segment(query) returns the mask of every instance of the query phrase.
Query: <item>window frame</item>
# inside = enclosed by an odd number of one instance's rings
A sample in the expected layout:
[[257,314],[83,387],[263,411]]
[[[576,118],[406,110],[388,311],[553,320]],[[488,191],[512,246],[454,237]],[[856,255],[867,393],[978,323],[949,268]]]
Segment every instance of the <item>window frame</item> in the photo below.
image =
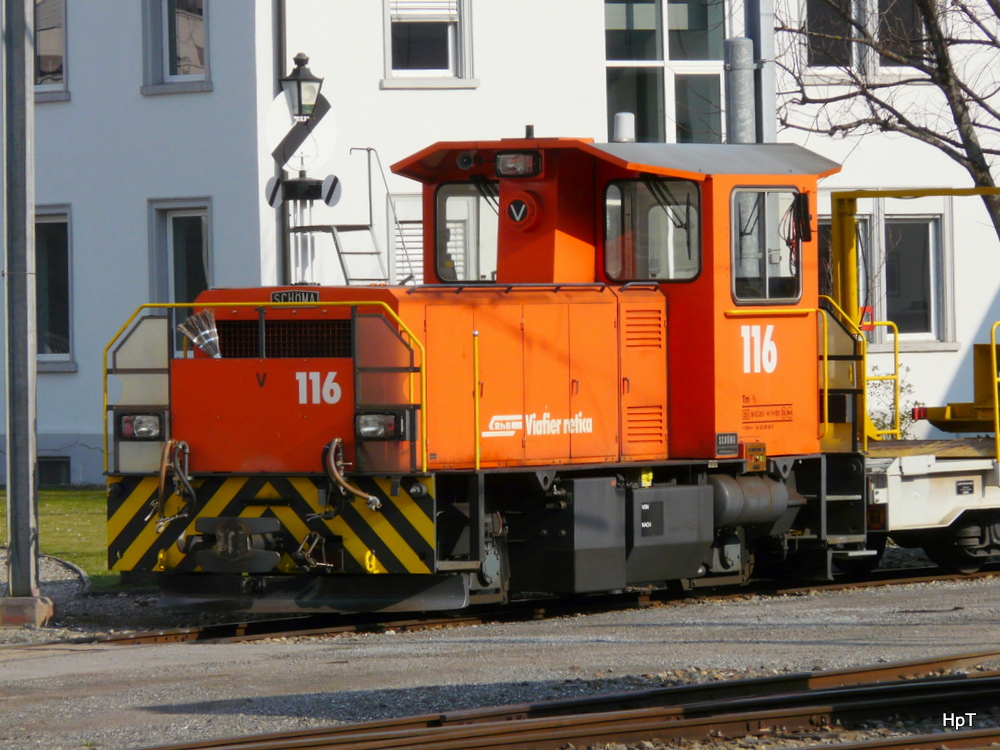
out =
[[[819,84],[835,84],[843,81],[853,75],[863,76],[868,80],[889,82],[902,76],[908,66],[888,64],[881,61],[879,51],[861,43],[849,41],[850,64],[846,65],[810,65],[810,40],[807,35],[802,41],[803,51],[803,58],[806,62],[804,79],[806,83]],[[881,32],[882,13],[879,0],[851,0],[851,12],[853,19],[862,21],[866,34],[876,41],[880,38]],[[808,0],[800,0],[799,6],[804,27],[808,29]],[[860,32],[848,21],[852,35],[857,36]]]
[[471,1],[467,0],[455,0],[458,18],[454,21],[443,19],[431,19],[404,21],[409,23],[442,22],[450,24],[448,45],[449,68],[422,70],[393,68],[393,5],[401,0],[383,0],[383,28],[384,76],[380,82],[380,89],[465,89],[476,88],[480,85],[473,73]]
[[[43,84],[37,83],[38,57],[38,48],[35,49],[35,58],[36,82],[34,86],[34,103],[61,101],[70,101],[68,81],[67,5],[66,0],[53,0],[59,3],[61,11],[62,45],[62,79],[60,83]],[[38,0],[36,0],[34,8],[35,12],[34,17],[36,38],[37,40],[37,20]]]
[[[693,282],[700,277],[704,269],[704,235],[702,217],[702,193],[701,186],[697,181],[678,178],[665,178],[654,175],[645,175],[645,178],[627,178],[610,180],[605,184],[603,194],[603,230],[601,238],[601,270],[605,277],[614,283],[649,282],[668,284]],[[609,256],[608,234],[609,222],[609,190],[624,183],[645,185],[647,180],[661,182],[678,182],[693,185],[697,199],[695,207],[696,213],[697,235],[693,247],[697,254],[695,261],[697,268],[693,275],[670,278],[666,277],[617,277],[611,274],[608,266]]]
[[[174,282],[173,249],[170,243],[172,235],[170,224],[172,218],[198,215],[204,218],[205,234],[203,240],[205,244],[207,289],[213,287],[215,273],[214,262],[212,203],[211,197],[194,198],[154,199],[148,201],[149,247],[149,300],[155,303],[173,303]],[[173,315],[175,309],[168,309],[167,313]]]
[[144,71],[143,84],[139,92],[144,95],[156,95],[185,93],[208,92],[213,90],[211,75],[211,43],[210,0],[203,0],[204,48],[204,73],[195,75],[170,75],[166,57],[171,46],[168,39],[169,27],[166,16],[169,0],[143,0],[142,9],[143,37],[143,65]]
[[[800,237],[798,245],[798,265],[795,277],[797,284],[796,295],[789,297],[740,297],[737,292],[737,260],[736,251],[738,247],[739,232],[735,231],[738,215],[736,209],[739,193],[761,194],[782,193],[793,195],[792,202],[787,210],[792,212],[794,221],[795,196],[802,194],[794,185],[739,185],[732,189],[729,199],[730,220],[729,227],[730,291],[734,304],[745,306],[769,306],[792,305],[799,303],[802,299],[804,289],[802,256],[803,244]],[[783,217],[779,215],[775,232],[780,232],[780,224]],[[765,283],[772,278],[790,278],[765,276]],[[765,224],[765,234],[768,229]]]
[[[447,243],[442,243],[442,230],[447,227],[442,225],[442,209],[444,205],[441,194],[447,189],[456,185],[470,187],[476,193],[467,196],[471,198],[478,196],[479,205],[488,201],[481,196],[473,181],[456,181],[443,182],[436,188],[434,196],[434,273],[441,283],[464,286],[475,285],[489,285],[496,284],[496,268],[493,273],[493,278],[484,279],[480,278],[472,279],[448,279],[442,272],[442,261],[445,257],[442,249],[447,247]],[[497,234],[495,238],[493,265],[497,267],[499,258],[499,225],[500,217],[497,213]],[[477,244],[476,270],[477,274],[481,269],[482,251]],[[487,180],[497,186],[497,200],[499,208],[499,180]],[[477,239],[483,236],[481,228],[477,228]]]
[[[608,59],[606,49],[606,70],[619,69],[653,69],[661,71],[661,77],[663,113],[657,122],[657,140],[649,142],[681,143],[696,142],[723,143],[726,138],[726,127],[724,89],[724,60],[720,45],[720,57],[716,59],[672,59],[670,47],[670,2],[655,0],[656,11],[659,24],[659,48],[654,59],[620,60]],[[718,138],[705,140],[682,140],[678,138],[678,123],[677,80],[679,76],[712,76],[718,80],[719,108],[714,114],[718,120]],[[721,39],[728,38],[733,23],[727,10],[725,0],[705,0],[710,4],[719,4],[723,6]],[[613,122],[615,113],[608,111],[608,133],[609,141],[613,136]],[[605,87],[608,94],[608,83],[606,75]],[[607,19],[607,3],[605,3],[605,19]],[[605,33],[607,33],[607,20],[605,20]],[[636,112],[637,123],[641,119]]]
[[[67,297],[66,302],[68,321],[68,353],[51,353],[37,352],[36,360],[38,372],[76,372],[78,368],[75,358],[74,336],[73,251],[73,228],[71,207],[67,204],[55,204],[35,207],[35,224],[44,223],[64,223],[66,228]],[[36,281],[37,279],[37,243],[35,247],[36,259]],[[36,317],[38,291],[36,286]]]
[[[956,337],[954,280],[953,215],[953,198],[945,195],[937,206],[927,206],[928,210],[887,213],[885,198],[868,199],[856,215],[857,219],[867,223],[867,237],[870,267],[880,269],[875,275],[876,283],[868,288],[876,290],[867,304],[873,308],[873,316],[876,321],[886,321],[888,307],[885,277],[881,270],[885,265],[887,256],[885,226],[895,222],[927,222],[936,226],[930,250],[932,265],[930,290],[934,312],[931,332],[903,333],[899,335],[898,345],[901,352],[956,351],[959,347]],[[894,346],[891,330],[886,326],[876,326],[868,335],[870,353],[891,352]],[[821,214],[818,221],[822,225],[829,225],[833,218],[828,214]]]

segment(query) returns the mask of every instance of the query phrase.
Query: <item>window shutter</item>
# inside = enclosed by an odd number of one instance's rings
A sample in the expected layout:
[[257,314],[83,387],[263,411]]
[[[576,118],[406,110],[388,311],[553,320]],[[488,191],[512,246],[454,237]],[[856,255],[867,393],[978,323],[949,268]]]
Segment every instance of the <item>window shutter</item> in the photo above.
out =
[[390,19],[394,22],[457,22],[459,18],[459,0],[390,0]]

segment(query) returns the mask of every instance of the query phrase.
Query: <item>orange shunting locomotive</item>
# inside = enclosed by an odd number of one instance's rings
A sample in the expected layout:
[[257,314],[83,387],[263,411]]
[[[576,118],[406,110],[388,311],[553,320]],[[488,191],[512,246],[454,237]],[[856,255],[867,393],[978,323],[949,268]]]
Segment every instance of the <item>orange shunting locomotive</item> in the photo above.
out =
[[393,166],[396,172],[423,183],[422,284],[211,290],[200,295],[184,327],[198,346],[183,347],[163,310],[146,306],[109,346],[108,374],[117,392],[109,402],[109,562],[112,570],[156,572],[167,603],[251,610],[349,611],[451,609],[527,591],[590,592],[679,580],[687,587],[747,581],[755,564],[785,562],[827,577],[835,561],[874,556],[868,509],[857,338],[820,298],[815,216],[817,180],[838,170],[837,164],[793,145],[663,145],[535,138],[436,144]]

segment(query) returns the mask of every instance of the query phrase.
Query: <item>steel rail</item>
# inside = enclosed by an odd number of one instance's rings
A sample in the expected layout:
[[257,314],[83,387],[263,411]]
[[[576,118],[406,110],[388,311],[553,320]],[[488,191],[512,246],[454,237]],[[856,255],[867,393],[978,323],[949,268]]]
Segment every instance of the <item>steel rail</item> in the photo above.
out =
[[672,737],[692,739],[726,732],[742,736],[772,727],[805,729],[831,725],[849,716],[864,717],[910,712],[922,705],[937,710],[942,704],[968,706],[994,703],[1000,684],[1000,672],[974,677],[948,678],[940,677],[904,682],[885,682],[1000,658],[1000,650],[861,668],[694,685],[416,716],[232,740],[217,740],[169,746],[169,750],[277,750],[338,747],[342,750],[413,747],[431,750],[471,747],[495,748],[558,747],[567,742],[579,743]]
[[[478,605],[443,615],[439,613],[431,617],[420,617],[418,613],[410,613],[403,619],[377,614],[318,614],[231,622],[208,625],[108,635],[89,635],[57,640],[28,643],[0,644],[0,650],[42,648],[58,644],[142,645],[205,642],[236,642],[281,637],[312,637],[362,632],[377,633],[391,629],[412,631],[466,625],[523,621],[671,605],[675,595],[665,589],[590,596],[582,600],[552,598],[519,600],[503,605]],[[876,571],[861,579],[830,582],[813,582],[790,586],[787,582],[761,580],[735,591],[727,587],[700,587],[692,595],[704,601],[719,601],[748,595],[773,596],[827,592],[895,585],[916,584],[930,582],[967,581],[1000,576],[1000,570],[993,569],[972,574],[943,574],[930,567],[906,569],[911,575],[899,579],[899,570]]]

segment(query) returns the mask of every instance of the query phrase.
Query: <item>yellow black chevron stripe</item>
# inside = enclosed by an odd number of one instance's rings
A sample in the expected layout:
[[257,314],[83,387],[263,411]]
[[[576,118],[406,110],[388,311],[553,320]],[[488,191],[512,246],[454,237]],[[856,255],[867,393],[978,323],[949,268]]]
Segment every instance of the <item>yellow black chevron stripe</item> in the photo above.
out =
[[[311,531],[321,534],[329,548],[344,548],[344,573],[365,574],[425,574],[435,572],[434,478],[419,479],[425,491],[416,499],[402,488],[394,497],[390,478],[357,478],[356,486],[365,493],[379,498],[383,506],[377,511],[370,510],[363,499],[352,497],[343,501],[339,512],[332,520],[314,517],[328,508],[320,505],[320,490],[328,487],[325,478],[270,476],[208,477],[192,480],[198,496],[194,516],[176,519],[157,534],[158,516],[146,520],[158,491],[158,477],[109,476],[108,522],[108,548],[109,568],[114,571],[197,571],[193,556],[184,554],[176,543],[183,535],[195,535],[196,518],[277,518],[285,548],[275,572],[301,573],[304,569],[290,556]],[[165,503],[164,516],[173,516],[183,508],[183,500],[172,494]]]

